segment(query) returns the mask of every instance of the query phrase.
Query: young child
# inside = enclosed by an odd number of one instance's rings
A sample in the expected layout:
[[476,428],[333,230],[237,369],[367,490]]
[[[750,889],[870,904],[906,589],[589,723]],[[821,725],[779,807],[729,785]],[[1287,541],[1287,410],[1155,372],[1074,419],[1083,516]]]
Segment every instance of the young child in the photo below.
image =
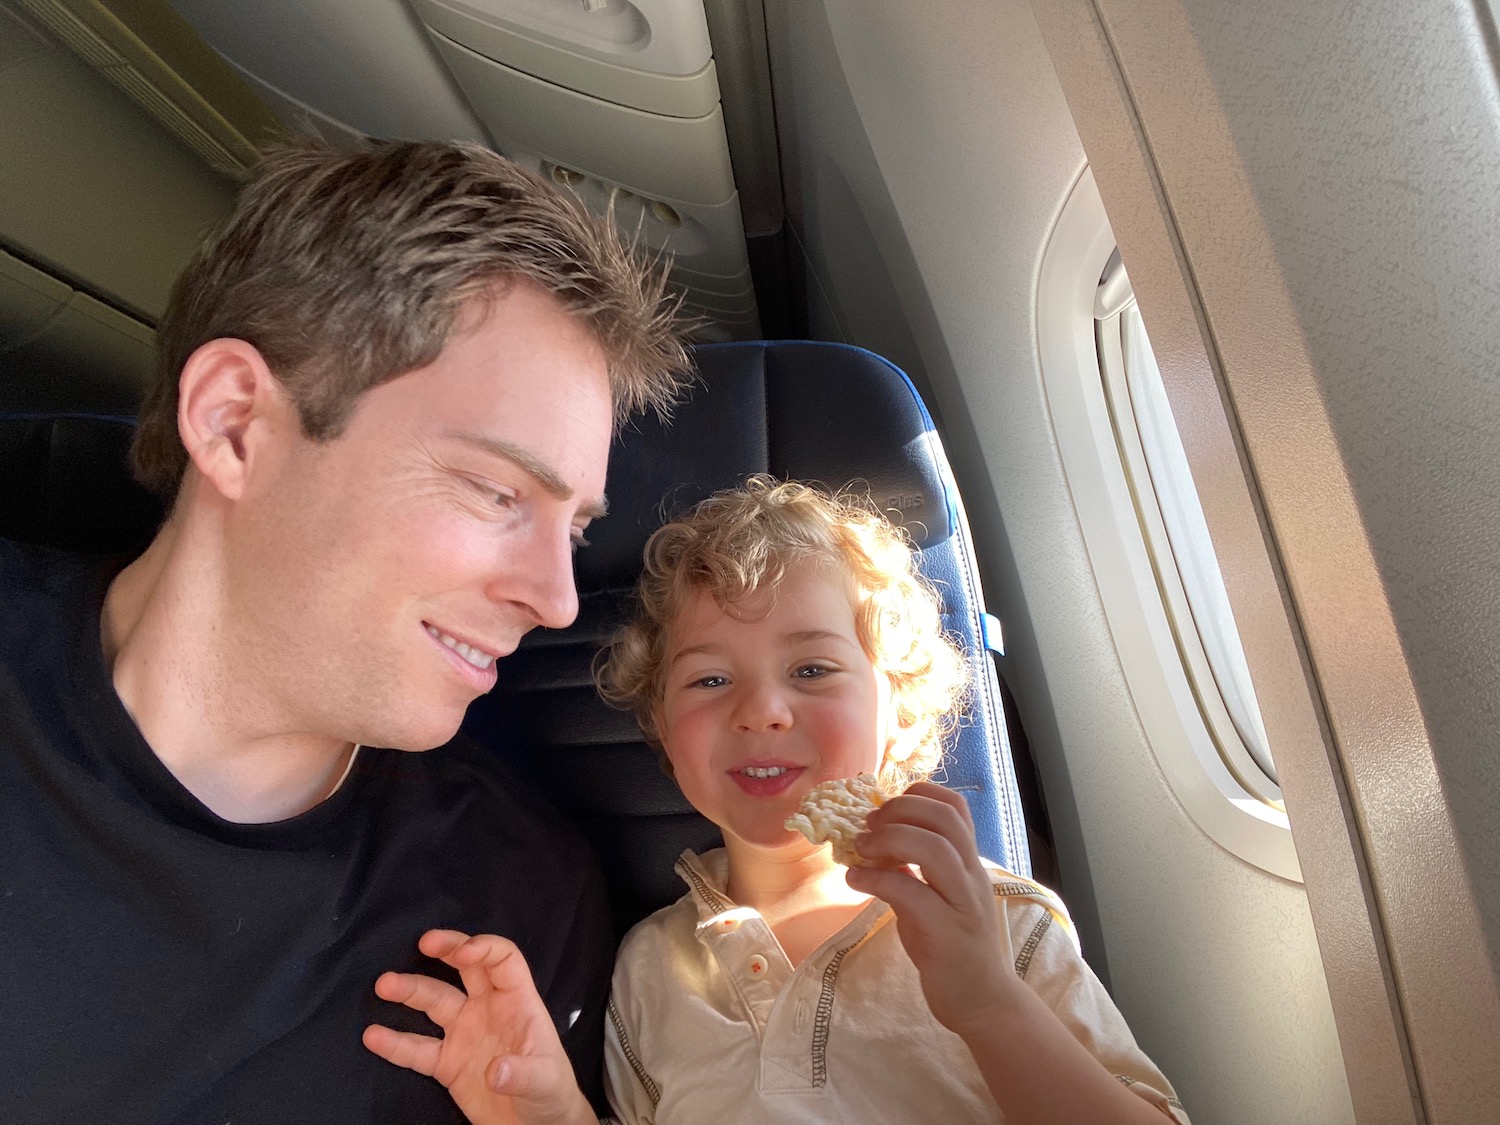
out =
[[[689,892],[633,929],[619,951],[606,1031],[607,1081],[613,1109],[625,1123],[808,1121],[1139,1123],[1188,1122],[1167,1081],[1137,1046],[1121,1015],[1080,956],[1065,908],[1048,890],[981,860],[964,798],[925,780],[940,762],[942,737],[965,693],[964,664],[942,630],[937,597],[918,575],[904,536],[863,504],[795,484],[756,477],[660,529],[648,543],[637,618],[617,637],[599,671],[602,692],[633,710],[691,804],[722,829],[725,848],[677,863]],[[429,1013],[445,1032],[442,1041],[371,1027],[365,1042],[392,1061],[438,1076],[474,1122],[592,1122],[518,952],[504,939],[433,931],[420,948],[461,970],[465,993],[424,977],[385,974],[376,992]],[[812,785],[872,773],[894,797],[872,815],[857,850],[876,867],[845,868],[784,824]]]

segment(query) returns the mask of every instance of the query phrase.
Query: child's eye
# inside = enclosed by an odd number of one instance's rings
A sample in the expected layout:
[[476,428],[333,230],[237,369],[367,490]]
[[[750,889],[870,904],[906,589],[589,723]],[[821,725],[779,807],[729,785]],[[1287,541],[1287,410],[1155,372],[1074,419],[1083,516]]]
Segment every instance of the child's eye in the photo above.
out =
[[691,681],[688,686],[695,688],[715,688],[723,686],[727,683],[727,677],[715,674],[697,678]]
[[816,679],[824,677],[833,670],[823,664],[806,664],[796,668],[793,673],[795,678],[804,679]]

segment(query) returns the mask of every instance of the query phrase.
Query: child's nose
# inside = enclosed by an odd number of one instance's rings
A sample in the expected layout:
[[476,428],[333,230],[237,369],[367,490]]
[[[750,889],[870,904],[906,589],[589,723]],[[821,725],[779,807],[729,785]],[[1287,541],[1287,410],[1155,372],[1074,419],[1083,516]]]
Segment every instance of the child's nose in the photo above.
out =
[[792,724],[792,714],[785,694],[773,685],[752,685],[747,685],[738,699],[734,717],[737,726],[748,731],[789,729]]

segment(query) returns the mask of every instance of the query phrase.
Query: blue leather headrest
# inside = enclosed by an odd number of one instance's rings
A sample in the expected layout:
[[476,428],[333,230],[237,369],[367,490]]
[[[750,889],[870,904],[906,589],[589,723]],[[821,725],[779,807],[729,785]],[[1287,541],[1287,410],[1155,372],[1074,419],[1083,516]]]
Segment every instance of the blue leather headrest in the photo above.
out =
[[499,667],[497,689],[471,706],[464,728],[507,760],[570,816],[593,842],[604,866],[621,930],[682,893],[671,864],[684,847],[700,851],[719,842],[718,830],[696,813],[662,770],[631,716],[608,707],[598,698],[590,672],[596,652],[634,610],[632,593],[646,539],[659,525],[717,490],[735,486],[752,472],[866,489],[889,516],[904,524],[921,550],[920,567],[943,595],[945,628],[964,646],[976,691],[951,741],[939,779],[967,796],[983,854],[1023,874],[1029,871],[1024,827],[993,664],[983,646],[982,601],[976,568],[944,453],[918,395],[901,371],[871,353],[842,345],[778,342],[717,345],[696,349],[701,381],[669,426],[645,418],[619,436],[612,450],[608,478],[610,514],[589,527],[590,547],[578,555],[579,617],[567,630],[534,630]]
[[747,474],[763,472],[838,488],[853,482],[866,487],[891,520],[902,523],[922,549],[949,538],[952,518],[933,448],[932,422],[903,373],[875,354],[845,346],[798,342],[709,345],[696,350],[700,366],[711,373],[665,427],[654,417],[641,418],[614,444],[607,481],[611,514],[593,524],[588,533],[592,546],[578,556],[577,580],[582,594],[632,585],[639,571],[644,541],[657,526],[716,491],[737,485]]

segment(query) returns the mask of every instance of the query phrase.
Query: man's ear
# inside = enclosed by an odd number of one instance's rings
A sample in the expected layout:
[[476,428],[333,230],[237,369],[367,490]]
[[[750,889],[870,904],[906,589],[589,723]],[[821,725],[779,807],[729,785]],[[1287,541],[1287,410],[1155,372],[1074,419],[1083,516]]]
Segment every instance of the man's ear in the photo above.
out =
[[179,381],[178,425],[182,441],[195,469],[225,498],[235,500],[243,494],[247,473],[260,440],[282,429],[295,412],[285,392],[258,349],[241,339],[222,338],[209,341],[194,351],[183,366]]

